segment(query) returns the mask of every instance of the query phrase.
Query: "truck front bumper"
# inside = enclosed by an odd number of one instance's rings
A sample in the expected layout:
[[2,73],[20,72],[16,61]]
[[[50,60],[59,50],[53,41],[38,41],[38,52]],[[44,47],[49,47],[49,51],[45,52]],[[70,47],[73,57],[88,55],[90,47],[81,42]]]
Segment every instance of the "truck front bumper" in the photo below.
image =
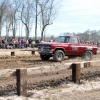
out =
[[44,55],[52,55],[53,53],[53,51],[49,50],[38,50],[39,54]]

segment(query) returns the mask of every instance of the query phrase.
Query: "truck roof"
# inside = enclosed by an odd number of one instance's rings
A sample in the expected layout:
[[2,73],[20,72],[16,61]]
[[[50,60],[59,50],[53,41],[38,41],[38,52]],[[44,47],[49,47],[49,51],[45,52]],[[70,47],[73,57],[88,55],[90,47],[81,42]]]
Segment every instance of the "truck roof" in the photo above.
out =
[[60,35],[63,36],[73,37],[77,37],[79,36],[74,36],[70,35],[72,36],[68,35]]

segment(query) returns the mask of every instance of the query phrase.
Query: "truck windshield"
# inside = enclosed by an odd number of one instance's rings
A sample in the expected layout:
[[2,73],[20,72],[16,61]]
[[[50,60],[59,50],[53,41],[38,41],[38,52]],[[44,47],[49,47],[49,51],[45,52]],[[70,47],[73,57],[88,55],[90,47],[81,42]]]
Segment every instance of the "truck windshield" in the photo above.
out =
[[69,36],[58,36],[60,37],[56,38],[54,42],[67,43],[69,40]]

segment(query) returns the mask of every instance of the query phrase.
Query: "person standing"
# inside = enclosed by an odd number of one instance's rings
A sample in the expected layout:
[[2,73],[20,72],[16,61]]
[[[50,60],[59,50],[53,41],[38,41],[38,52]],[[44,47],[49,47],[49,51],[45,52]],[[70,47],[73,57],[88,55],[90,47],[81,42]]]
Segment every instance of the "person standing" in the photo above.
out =
[[14,37],[12,37],[12,47],[15,48],[15,42],[16,42]]
[[30,37],[28,41],[29,41],[29,47],[32,47],[32,39]]
[[24,40],[22,36],[21,41],[21,48],[24,48]]
[[35,40],[32,40],[32,47],[33,49],[36,43]]
[[28,47],[29,43],[28,38],[25,43],[26,45],[26,49]]

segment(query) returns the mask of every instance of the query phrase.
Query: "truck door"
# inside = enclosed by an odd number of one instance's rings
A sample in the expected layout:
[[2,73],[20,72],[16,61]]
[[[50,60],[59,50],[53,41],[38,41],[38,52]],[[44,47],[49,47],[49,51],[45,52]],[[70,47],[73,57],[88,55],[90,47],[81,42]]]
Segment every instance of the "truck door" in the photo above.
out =
[[69,48],[68,52],[69,50],[69,55],[78,55],[79,53],[78,49],[79,47],[79,42],[77,37],[71,37],[69,41]]

